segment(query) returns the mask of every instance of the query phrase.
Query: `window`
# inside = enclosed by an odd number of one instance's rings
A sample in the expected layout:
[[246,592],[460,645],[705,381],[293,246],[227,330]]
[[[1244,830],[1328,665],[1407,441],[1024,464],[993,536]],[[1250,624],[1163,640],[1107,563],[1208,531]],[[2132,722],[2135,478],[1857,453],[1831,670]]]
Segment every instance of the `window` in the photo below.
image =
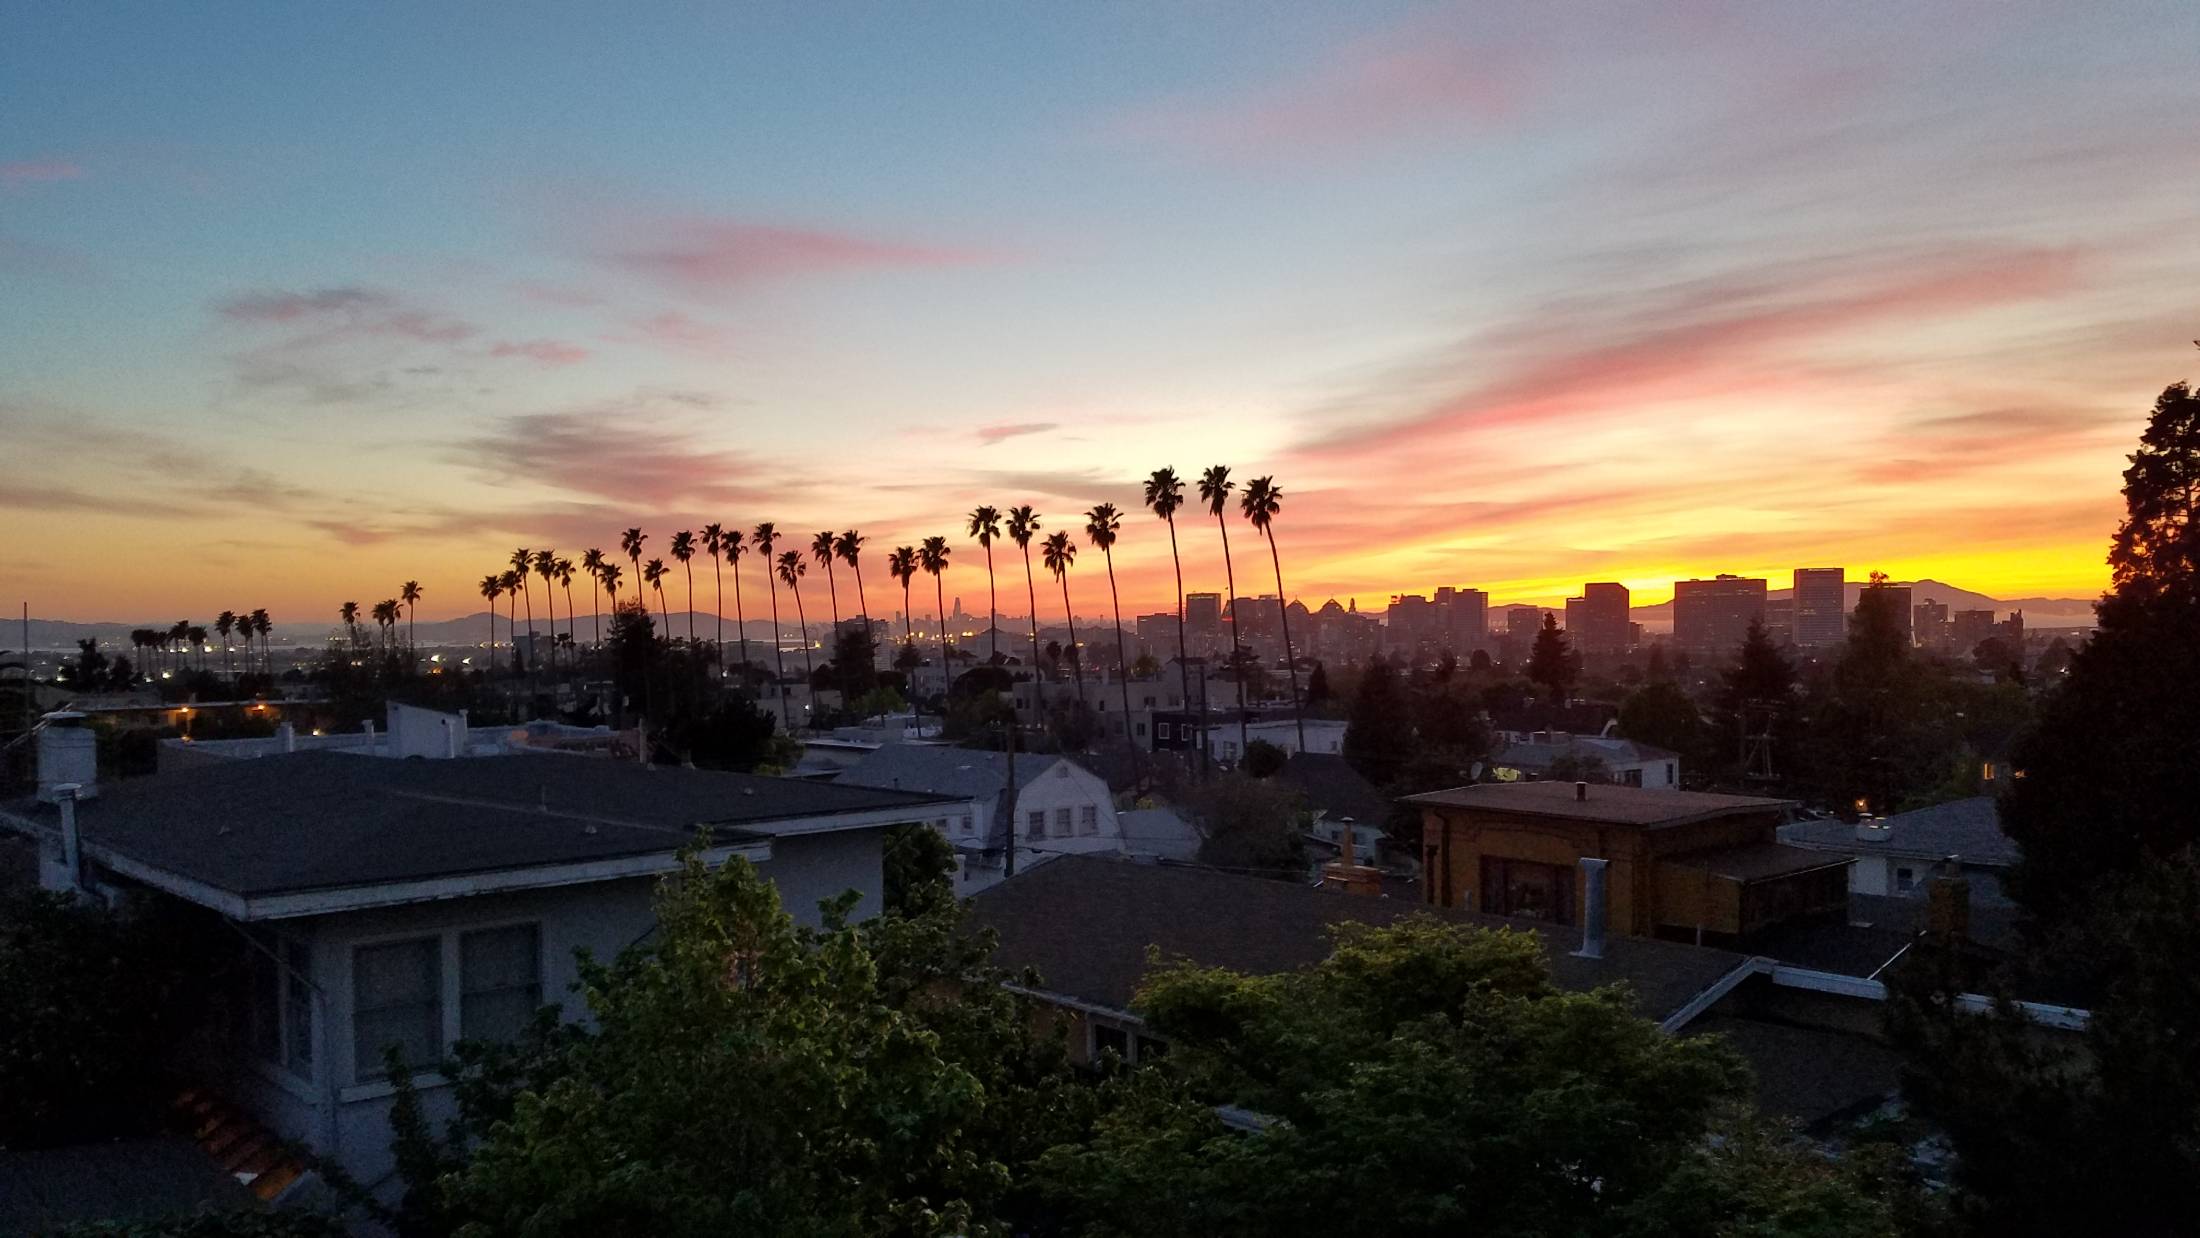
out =
[[1622,784],[1632,787],[1642,787],[1644,783],[1643,771],[1639,767],[1622,771]]
[[541,1004],[540,946],[538,926],[530,924],[464,933],[460,939],[460,1038],[506,1042],[517,1038]]
[[1235,760],[1238,755],[1238,745],[1237,741],[1225,741],[1224,746],[1224,756],[1226,760]]
[[959,825],[961,833],[966,836],[971,834],[974,828],[973,821],[973,816],[969,814],[965,814],[960,817]]
[[1147,735],[1148,731],[1147,724],[1143,722],[1136,723],[1136,732],[1138,736],[1143,737]]
[[1098,832],[1097,806],[1092,805],[1085,805],[1079,808],[1079,833],[1086,836],[1095,836]]
[[443,1046],[441,940],[435,937],[356,948],[353,963],[353,1005],[354,1075],[360,1082],[386,1077],[384,1053],[393,1046],[407,1065],[423,1070],[440,1060]]
[[1912,890],[1915,885],[1915,879],[1914,870],[1909,867],[1896,867],[1895,872],[1895,884],[1897,892],[1906,893]]
[[1044,836],[1046,817],[1044,810],[1035,810],[1028,813],[1027,818],[1027,837],[1037,839]]
[[1542,920],[1561,925],[1573,925],[1574,873],[1572,867],[1485,856],[1482,860],[1483,910],[1500,915]]
[[1112,1024],[1095,1022],[1093,1026],[1093,1065],[1099,1065],[1104,1054],[1111,1052],[1126,1064],[1130,1061],[1132,1051],[1130,1034],[1126,1029]]
[[1665,785],[1672,786],[1676,783],[1676,768],[1674,763],[1669,762],[1664,765],[1664,777]]
[[306,944],[269,933],[254,933],[245,961],[244,1036],[248,1050],[261,1060],[287,1068],[302,1077],[311,1078],[313,1058],[312,1033],[313,990],[310,980],[311,953]]
[[1156,737],[1161,740],[1169,740],[1171,736],[1170,732],[1171,724],[1166,722],[1156,722]]
[[1054,823],[1056,837],[1070,837],[1072,816],[1070,807],[1065,806],[1056,809]]

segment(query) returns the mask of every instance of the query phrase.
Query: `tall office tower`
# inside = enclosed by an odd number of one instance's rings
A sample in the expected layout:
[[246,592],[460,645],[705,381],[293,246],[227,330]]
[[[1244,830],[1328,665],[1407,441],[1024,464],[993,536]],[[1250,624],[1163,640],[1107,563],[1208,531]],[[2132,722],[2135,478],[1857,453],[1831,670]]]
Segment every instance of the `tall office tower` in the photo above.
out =
[[1197,657],[1212,653],[1226,640],[1221,625],[1222,598],[1217,593],[1187,593],[1185,597],[1187,637],[1192,653]]
[[1990,610],[1964,610],[1954,612],[1952,619],[1952,644],[1955,652],[1966,655],[1973,651],[1979,643],[1996,633],[1997,625],[1994,612]]
[[1543,612],[1541,608],[1533,606],[1517,605],[1505,608],[1506,633],[1509,638],[1532,640],[1542,621]]
[[1390,599],[1385,618],[1385,646],[1411,653],[1423,642],[1432,639],[1435,628],[1433,608],[1429,600],[1419,595],[1397,595]]
[[1794,644],[1804,648],[1824,648],[1838,645],[1844,639],[1846,626],[1845,568],[1796,568],[1794,574],[1792,631]]
[[1951,635],[1949,606],[1929,597],[1912,608],[1914,638],[1918,647],[1938,651],[1948,649]]
[[1451,648],[1464,659],[1475,649],[1486,645],[1488,638],[1488,594],[1481,589],[1459,589],[1453,596],[1447,623]]
[[1675,645],[1692,653],[1723,658],[1732,656],[1741,644],[1752,621],[1763,621],[1768,590],[1766,579],[1721,574],[1710,580],[1696,579],[1676,582],[1673,608]]
[[1622,584],[1605,582],[1586,584],[1582,595],[1568,600],[1566,607],[1566,628],[1576,648],[1584,653],[1606,653],[1621,652],[1633,645],[1629,590]]

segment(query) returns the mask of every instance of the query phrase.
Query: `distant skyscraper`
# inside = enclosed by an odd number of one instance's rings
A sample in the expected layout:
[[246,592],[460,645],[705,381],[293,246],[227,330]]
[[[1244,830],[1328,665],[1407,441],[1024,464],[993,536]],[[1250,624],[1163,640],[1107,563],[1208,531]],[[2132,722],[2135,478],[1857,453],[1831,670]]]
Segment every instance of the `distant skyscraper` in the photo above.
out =
[[1675,645],[1697,654],[1729,657],[1740,646],[1752,621],[1763,621],[1768,586],[1764,578],[1746,578],[1722,573],[1713,579],[1676,581],[1673,608]]
[[1929,598],[1913,606],[1913,630],[1915,642],[1919,647],[1941,651],[1948,647],[1951,635],[1949,607],[1944,603]]
[[1973,651],[1979,643],[1996,632],[1995,612],[1989,610],[1966,610],[1955,612],[1952,617],[1952,644],[1956,653],[1967,655]]
[[1797,568],[1794,573],[1792,630],[1794,643],[1802,648],[1825,648],[1840,644],[1845,635],[1846,606],[1845,595],[1845,568]]
[[1187,636],[1192,651],[1196,656],[1214,652],[1222,641],[1221,620],[1222,598],[1217,593],[1187,593],[1185,597]]
[[1543,613],[1541,607],[1517,605],[1505,608],[1506,632],[1508,637],[1516,639],[1532,639],[1541,625]]
[[1481,589],[1459,589],[1451,601],[1448,623],[1453,650],[1463,657],[1486,644],[1488,637],[1488,594]]
[[1576,648],[1582,652],[1607,653],[1625,651],[1631,644],[1630,590],[1617,582],[1587,583],[1582,595],[1568,600],[1566,607],[1566,628]]

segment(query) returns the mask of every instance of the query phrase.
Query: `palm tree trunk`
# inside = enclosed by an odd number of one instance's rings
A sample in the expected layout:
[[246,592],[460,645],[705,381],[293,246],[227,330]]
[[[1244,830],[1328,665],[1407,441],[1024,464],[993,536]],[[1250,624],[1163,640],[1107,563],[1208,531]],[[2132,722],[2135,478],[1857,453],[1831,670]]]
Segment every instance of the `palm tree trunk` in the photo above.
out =
[[837,643],[838,627],[840,621],[837,605],[837,586],[831,557],[827,556],[825,564],[828,576],[829,598],[832,620],[832,640]]
[[[1176,586],[1176,619],[1179,632],[1180,662],[1180,682],[1184,707],[1188,712],[1192,706],[1189,685],[1188,650],[1185,620],[1181,562],[1172,514],[1167,521],[1170,536]],[[1203,769],[1205,764],[1205,710],[1199,712],[1199,730],[1198,757]]]
[[549,626],[550,669],[553,682],[555,681],[557,669],[556,625],[554,603],[554,592],[551,587],[552,582],[546,576],[545,581],[546,605],[546,615]]
[[741,651],[741,665],[744,671],[743,688],[746,689],[746,670],[749,659],[745,623],[745,615],[741,596],[738,557],[732,561],[736,598],[737,636]]
[[[532,681],[536,677],[537,668],[536,660],[533,656],[532,639],[534,635],[531,596],[531,588],[527,584],[524,568],[521,572],[522,593],[530,626],[530,654],[526,668]],[[515,638],[515,651],[517,648],[517,643]]]
[[1112,549],[1103,548],[1104,558],[1107,566],[1118,646],[1118,667],[1123,709],[1123,724],[1126,742],[1133,744],[1128,690],[1128,676],[1129,666],[1125,658],[1126,653],[1118,592],[1112,566]]
[[991,647],[989,657],[992,664],[999,664],[998,635],[998,616],[997,595],[991,542],[988,541],[985,546],[988,576],[989,602],[989,631]]
[[1222,513],[1217,513],[1225,555],[1226,575],[1231,617],[1232,655],[1233,673],[1237,687],[1237,705],[1241,726],[1240,757],[1249,746],[1249,722],[1239,626],[1242,617],[1237,608],[1238,599],[1234,587],[1234,572],[1227,533],[1227,521]]
[[600,598],[601,578],[591,572],[592,620],[596,645],[600,648],[602,644],[601,627],[601,602]]
[[1081,706],[1084,702],[1082,686],[1081,657],[1078,653],[1074,624],[1074,617],[1067,585],[1066,572],[1057,577],[1060,580],[1064,599],[1065,613],[1070,639],[1068,654],[1072,663],[1078,702]]
[[784,669],[782,642],[779,619],[776,603],[776,578],[768,561],[767,563],[767,582],[770,591],[775,669],[774,690],[779,700],[783,728],[791,735],[791,721],[788,716],[786,696],[783,683]]
[[803,632],[804,655],[807,691],[814,692],[814,665],[810,643],[807,638],[806,618],[798,585],[792,585],[789,589],[794,595],[798,611],[798,622]]
[[1035,592],[1035,583],[1028,546],[1024,545],[1022,549],[1027,575],[1027,599],[1029,630],[1031,645],[1031,675],[1034,688],[1034,703],[1035,713],[1043,717],[1043,703],[1039,700],[1041,687]]
[[687,618],[690,636],[690,646],[694,645],[696,641],[694,625],[692,562],[683,562],[683,567],[686,574],[688,602]]
[[[904,596],[905,644],[914,655],[912,603],[909,582],[904,580]],[[913,666],[911,677],[905,684],[907,688],[912,712],[911,717],[914,722],[917,718],[917,695],[913,678]]]
[[858,592],[859,614],[862,620],[864,634],[867,641],[872,641],[874,672],[876,667],[876,647],[872,635],[868,617],[867,604],[860,568],[860,561],[851,565],[855,573]]
[[1302,754],[1306,749],[1303,713],[1300,703],[1296,673],[1295,657],[1291,642],[1288,623],[1288,608],[1280,568],[1280,558],[1271,528],[1265,531],[1271,551],[1278,588],[1279,615],[1285,646],[1285,656],[1291,691],[1299,750]]
[[569,626],[573,626],[576,630],[573,634],[575,648],[569,661],[569,675],[573,672],[577,672],[581,653],[577,647],[577,621],[574,617],[575,614],[569,580],[569,576],[563,583],[568,603],[568,618]]
[[714,588],[715,592],[714,613],[716,624],[716,634],[714,640],[714,650],[719,669],[720,678],[724,677],[723,652],[723,590],[722,561],[718,555],[714,553],[713,560]]
[[408,641],[408,656],[417,661],[417,651],[415,617],[416,604],[407,604]]
[[[493,670],[494,628],[494,599],[490,599],[490,605],[488,609],[489,617],[489,630],[490,640],[487,647],[486,662],[488,668]],[[486,680],[487,671],[483,674]]]
[[512,663],[516,677],[524,670],[516,633],[516,625],[518,614],[518,598],[511,598],[508,620],[508,639],[513,648]]

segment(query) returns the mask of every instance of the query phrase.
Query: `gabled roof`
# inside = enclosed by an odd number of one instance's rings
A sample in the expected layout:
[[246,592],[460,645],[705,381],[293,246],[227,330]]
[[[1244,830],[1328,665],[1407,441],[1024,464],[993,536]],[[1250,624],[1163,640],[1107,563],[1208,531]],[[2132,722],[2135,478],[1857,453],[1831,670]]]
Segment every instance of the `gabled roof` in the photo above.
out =
[[1553,781],[1545,782],[1481,783],[1408,797],[1403,802],[1436,807],[1450,807],[1649,828],[1667,827],[1739,813],[1782,811],[1792,806],[1789,800],[1666,789],[1651,789],[1609,784],[1590,784],[1583,799],[1574,783]]
[[1858,840],[1855,825],[1835,820],[1801,822],[1784,829],[1784,840],[1798,846],[1841,851],[1852,855],[1895,854],[1937,860],[1953,855],[1969,866],[2008,867],[2019,859],[2019,847],[2003,832],[1995,798],[1981,795],[1890,816],[1881,822],[1887,836],[1877,843]]
[[1299,790],[1309,809],[1325,813],[1330,820],[1348,816],[1360,823],[1380,825],[1389,817],[1389,803],[1372,783],[1354,769],[1340,754],[1299,752],[1290,756],[1272,780]]
[[1329,927],[1346,921],[1380,925],[1424,913],[1464,925],[1534,931],[1543,939],[1555,983],[1579,991],[1622,981],[1632,986],[1644,1015],[1661,1020],[1743,965],[1743,957],[1723,951],[1632,937],[1612,937],[1601,960],[1578,958],[1579,930],[1540,928],[1528,922],[1433,907],[1414,900],[1347,894],[1311,886],[1193,868],[1066,854],[974,895],[968,906],[971,928],[990,928],[999,935],[995,961],[1011,969],[1036,968],[1039,989],[1095,1006],[1124,1010],[1150,966],[1147,952],[1260,975],[1308,967],[1327,957],[1333,945]]
[[[248,919],[664,871],[681,848],[703,835],[718,853],[768,858],[773,837],[880,826],[925,816],[940,797],[551,754],[436,760],[363,760],[335,753],[295,753],[186,769],[102,786],[100,796],[76,807],[87,853],[120,873]],[[53,806],[18,802],[4,815],[42,830],[58,827]]]
[[[998,796],[1007,785],[1007,753],[938,745],[889,743],[866,755],[840,775],[836,785],[920,792],[966,799]],[[1060,755],[1018,752],[1014,763],[1019,792],[1067,758]]]

